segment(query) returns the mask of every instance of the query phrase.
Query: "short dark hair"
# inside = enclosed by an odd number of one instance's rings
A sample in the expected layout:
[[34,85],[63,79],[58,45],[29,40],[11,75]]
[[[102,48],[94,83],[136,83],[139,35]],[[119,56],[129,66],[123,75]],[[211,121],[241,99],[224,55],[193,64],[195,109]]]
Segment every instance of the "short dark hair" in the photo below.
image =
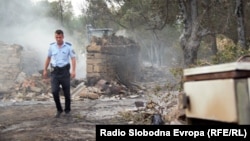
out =
[[62,30],[60,29],[58,29],[54,32],[57,34],[62,34],[63,35],[64,34]]

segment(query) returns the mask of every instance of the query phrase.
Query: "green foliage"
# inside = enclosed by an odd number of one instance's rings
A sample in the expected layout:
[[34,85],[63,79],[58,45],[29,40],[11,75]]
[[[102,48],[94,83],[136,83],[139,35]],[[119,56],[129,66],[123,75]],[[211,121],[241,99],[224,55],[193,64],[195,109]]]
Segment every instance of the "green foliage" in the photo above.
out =
[[227,45],[229,46],[225,46],[225,49],[218,51],[216,55],[212,57],[212,64],[218,64],[223,63],[234,62],[240,57],[244,55],[250,54],[250,51],[249,50],[245,50],[242,48],[238,46],[232,45]]
[[153,90],[156,95],[160,90],[161,92],[162,87],[161,89],[161,86],[158,85],[157,84]]
[[[242,48],[238,46],[231,45],[227,45],[223,50],[218,51],[218,53],[214,56],[210,57],[213,59],[208,58],[206,59],[201,59],[197,60],[195,65],[189,66],[192,67],[206,66],[208,65],[217,64],[233,62],[237,61],[241,56],[248,55],[250,54],[250,52],[249,50],[245,50]],[[178,86],[179,86],[178,90],[181,91],[183,90],[183,82],[184,84],[183,77],[183,69],[185,68],[178,67],[174,67],[176,68],[171,68],[170,71],[177,80],[180,80]]]
[[179,78],[183,72],[183,68],[170,68],[170,72],[175,76],[173,77]]
[[178,91],[182,91],[183,89],[183,68],[179,67],[175,67],[177,68],[170,68],[170,71],[175,78],[177,78],[175,79],[180,81],[177,81],[177,85],[176,83]]
[[132,112],[128,111],[130,112],[119,112],[119,114],[123,120],[129,121],[133,121],[133,124],[144,124],[148,125],[151,124],[151,116],[153,116],[147,113],[136,113]]

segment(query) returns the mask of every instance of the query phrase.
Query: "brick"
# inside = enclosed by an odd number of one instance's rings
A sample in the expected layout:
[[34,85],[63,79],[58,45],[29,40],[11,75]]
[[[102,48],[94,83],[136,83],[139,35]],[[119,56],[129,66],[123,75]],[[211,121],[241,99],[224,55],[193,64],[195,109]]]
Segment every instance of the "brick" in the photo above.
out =
[[88,53],[87,55],[87,59],[94,59],[95,57],[95,53]]
[[99,73],[87,73],[87,78],[94,77],[100,77],[102,75]]
[[104,66],[99,65],[95,65],[94,68],[94,72],[101,73],[99,72],[106,73],[106,67]]
[[89,65],[92,64],[90,65],[102,64],[104,61],[101,59],[87,59],[87,64]]
[[101,50],[101,46],[94,44],[93,44],[89,46],[88,45],[87,50],[89,52],[100,52]]
[[93,67],[93,65],[87,65],[87,73],[91,73],[94,72]]
[[106,55],[104,54],[99,53],[95,53],[94,56],[95,59],[105,59],[106,57]]

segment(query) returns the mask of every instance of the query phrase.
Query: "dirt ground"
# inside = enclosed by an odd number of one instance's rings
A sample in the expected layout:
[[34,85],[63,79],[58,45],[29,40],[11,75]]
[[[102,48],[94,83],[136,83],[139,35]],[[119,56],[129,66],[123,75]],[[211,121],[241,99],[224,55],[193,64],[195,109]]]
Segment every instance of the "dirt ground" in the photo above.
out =
[[84,120],[79,118],[77,121],[74,117],[69,118],[67,117],[55,118],[53,117],[55,113],[54,108],[51,104],[46,105],[42,104],[41,105],[25,106],[10,106],[1,108],[0,113],[1,132],[0,141],[17,141],[15,140],[23,141],[33,141],[56,140],[95,140],[94,136],[95,128],[94,124],[84,122]]
[[97,116],[95,118],[93,113],[87,111],[98,112],[94,109],[100,106],[96,100],[91,102],[73,102],[71,116],[67,117],[63,115],[59,118],[54,118],[55,112],[55,107],[53,102],[36,102],[32,104],[30,103],[24,103],[6,105],[0,108],[0,141],[59,141],[57,140],[64,141],[95,141],[95,124],[124,124],[117,117],[108,119],[109,117],[102,119]]
[[[152,110],[150,113],[150,108],[157,107],[165,107],[164,114],[162,115],[167,115],[166,119],[168,119],[168,124],[171,124],[170,120],[175,122],[172,124],[179,124],[179,122],[175,120],[178,114],[178,109],[175,108],[177,104],[177,92],[170,93],[163,91],[160,93],[159,91],[160,99],[158,95],[153,96],[153,92],[150,92],[151,88],[147,87],[149,91],[144,94],[139,94],[117,97],[119,95],[103,97],[95,100],[87,98],[77,100],[73,99],[71,107],[71,116],[67,116],[63,115],[59,118],[55,118],[56,110],[53,98],[48,98],[42,101],[29,98],[28,100],[23,99],[20,101],[15,97],[6,101],[0,101],[0,141],[96,141],[96,130],[95,128],[97,124],[117,124],[121,125],[128,124],[137,124],[138,120],[140,122],[149,121],[143,117],[145,117],[152,114]],[[138,102],[143,103],[142,115],[140,112],[136,112],[136,117],[133,112],[139,110],[135,103]],[[61,100],[63,107],[64,105],[63,96]],[[128,117],[125,120],[123,116]],[[146,97],[149,93],[150,97]],[[152,100],[157,103],[151,102]],[[150,103],[147,106],[146,103]]]

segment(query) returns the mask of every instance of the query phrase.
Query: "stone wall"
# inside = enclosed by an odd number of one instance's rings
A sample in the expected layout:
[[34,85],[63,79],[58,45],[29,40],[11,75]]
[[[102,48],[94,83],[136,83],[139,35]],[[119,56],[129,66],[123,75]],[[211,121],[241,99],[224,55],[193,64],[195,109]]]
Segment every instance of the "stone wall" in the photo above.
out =
[[124,37],[120,36],[111,35],[111,36],[99,38],[97,37],[93,37],[90,44],[87,47],[87,72],[86,76],[88,81],[93,79],[91,78],[102,78],[110,81],[111,80],[117,80],[123,83],[128,85],[130,81],[131,82],[136,81],[139,75],[140,70],[139,57],[139,53],[140,49],[139,45],[132,40],[128,39]]
[[0,72],[0,91],[7,91],[12,87],[15,82],[22,69],[21,62],[21,52],[22,48],[20,45],[16,45],[16,44],[11,45],[1,42],[0,43],[1,52],[0,55],[0,65],[1,63]]

